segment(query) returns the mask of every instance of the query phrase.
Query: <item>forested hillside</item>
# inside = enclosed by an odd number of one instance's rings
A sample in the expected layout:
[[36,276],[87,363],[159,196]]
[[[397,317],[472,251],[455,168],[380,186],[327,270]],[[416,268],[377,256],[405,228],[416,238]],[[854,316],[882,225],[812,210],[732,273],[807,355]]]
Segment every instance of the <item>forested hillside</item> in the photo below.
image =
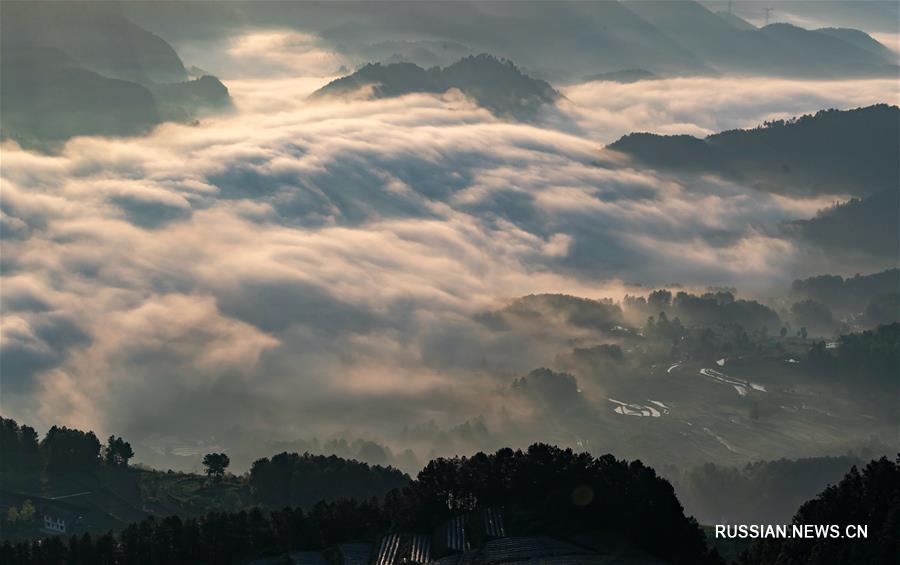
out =
[[322,550],[346,540],[376,540],[380,534],[392,531],[429,533],[452,517],[487,508],[504,508],[506,530],[517,536],[551,535],[567,539],[580,533],[615,532],[651,554],[675,564],[719,563],[718,558],[707,550],[703,534],[694,519],[686,518],[670,484],[639,461],[628,462],[609,455],[597,457],[536,443],[526,451],[503,449],[491,454],[432,460],[409,486],[389,492],[382,502],[372,499],[347,499],[332,503],[320,502],[305,510],[288,508],[268,513],[257,508],[235,513],[212,513],[203,518],[149,518],[114,535],[73,537],[67,545],[57,537],[40,544],[2,545],[0,559],[4,563],[127,563],[153,564],[196,563],[234,563],[247,558],[276,555],[292,550]]
[[[408,485],[409,477],[398,470],[342,458],[284,453],[257,461],[248,477],[229,473],[230,458],[224,453],[209,453],[204,458],[205,475],[160,471],[128,465],[134,456],[130,443],[120,437],[111,436],[104,444],[91,432],[54,426],[41,439],[32,427],[4,418],[0,420],[0,507],[4,508],[2,534],[4,539],[28,539],[41,535],[42,513],[64,512],[79,518],[70,525],[76,533],[118,531],[129,523],[149,516],[162,517],[172,515],[184,517],[200,516],[210,511],[233,511],[252,506],[279,508],[288,505],[308,508],[317,503],[351,497],[361,500],[384,496],[388,491]],[[20,509],[27,503],[37,510],[31,516],[11,519],[10,508]]]
[[770,121],[754,129],[724,131],[701,139],[687,135],[667,136],[645,133],[632,133],[609,145],[608,149],[627,154],[642,164],[676,170],[715,173],[742,181],[767,191],[794,194],[852,194],[865,197],[887,189],[896,194],[900,166],[900,111],[897,106],[880,104],[852,110],[825,110],[793,119]]

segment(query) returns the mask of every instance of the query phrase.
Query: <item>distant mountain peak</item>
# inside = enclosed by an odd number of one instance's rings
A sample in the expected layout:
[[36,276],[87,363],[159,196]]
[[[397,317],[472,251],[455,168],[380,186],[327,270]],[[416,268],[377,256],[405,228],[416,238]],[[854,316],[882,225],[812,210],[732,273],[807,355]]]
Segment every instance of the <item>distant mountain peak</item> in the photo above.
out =
[[425,69],[413,63],[403,62],[385,64],[379,63],[368,63],[352,74],[333,81],[314,93],[311,98],[321,98],[353,94],[365,88],[370,88],[369,94],[376,98],[384,98],[419,92],[430,93],[442,93],[454,88],[458,89],[483,107],[498,115],[529,119],[544,104],[552,103],[561,98],[561,94],[545,81],[533,78],[524,73],[511,61],[483,53],[464,57],[451,65],[442,68],[437,66]]

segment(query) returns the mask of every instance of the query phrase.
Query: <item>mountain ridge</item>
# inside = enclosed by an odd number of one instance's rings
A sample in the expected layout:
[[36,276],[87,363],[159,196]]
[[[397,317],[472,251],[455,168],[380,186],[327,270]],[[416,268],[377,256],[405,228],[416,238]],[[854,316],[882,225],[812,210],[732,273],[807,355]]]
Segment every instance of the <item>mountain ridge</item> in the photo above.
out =
[[[213,34],[212,24],[236,29],[251,22],[258,27],[286,27],[317,32],[337,50],[360,60],[391,60],[391,50],[378,49],[373,57],[372,46],[383,42],[411,40],[449,42],[465,45],[474,52],[489,52],[512,60],[536,74],[558,82],[575,80],[585,75],[638,67],[663,76],[706,75],[732,71],[742,74],[831,77],[845,74],[895,76],[898,69],[894,58],[886,62],[879,54],[858,49],[847,35],[829,38],[822,30],[806,30],[778,40],[778,33],[766,32],[729,13],[715,13],[699,3],[683,1],[649,5],[645,2],[534,2],[522,3],[488,3],[466,2],[414,4],[384,2],[361,19],[357,15],[368,7],[365,3],[345,2],[336,5],[310,4],[292,5],[288,10],[278,10],[263,2],[229,2],[227,7],[185,8],[171,5],[151,12],[139,3],[125,5],[123,12],[165,36],[181,37],[188,33]],[[861,63],[860,68],[833,62],[810,48],[810,41],[827,41],[839,61],[849,57]],[[392,52],[400,55],[399,60],[412,60],[407,49],[399,46]],[[876,41],[862,31],[856,30],[866,43]],[[434,52],[416,60],[421,63],[433,59]],[[537,44],[532,39],[539,34],[547,40]]]
[[50,4],[4,2],[2,8],[2,63],[0,67],[0,97],[5,111],[0,136],[16,140],[22,147],[53,151],[69,138],[86,135],[125,136],[143,134],[165,121],[187,122],[208,111],[221,111],[231,107],[231,100],[226,87],[216,77],[204,76],[191,81],[177,52],[164,40],[120,15],[106,12],[98,6],[74,4],[61,6],[58,13]]

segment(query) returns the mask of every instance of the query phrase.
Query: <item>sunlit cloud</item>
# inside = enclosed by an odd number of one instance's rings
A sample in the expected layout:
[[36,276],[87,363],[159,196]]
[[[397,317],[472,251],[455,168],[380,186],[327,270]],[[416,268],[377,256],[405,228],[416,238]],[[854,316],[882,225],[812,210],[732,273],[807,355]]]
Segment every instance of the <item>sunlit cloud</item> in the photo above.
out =
[[834,80],[799,80],[759,77],[723,77],[719,78],[678,78],[644,81],[628,84],[609,82],[590,82],[569,87],[562,90],[572,105],[564,107],[587,137],[608,144],[629,132],[646,131],[662,134],[686,134],[701,137],[724,130],[753,127],[770,120],[788,118],[829,108],[848,109],[886,102],[897,103],[896,79]]
[[259,63],[286,73],[291,72],[305,76],[332,76],[343,64],[340,56],[322,44],[321,40],[315,35],[293,31],[261,31],[238,36],[233,40],[228,52],[232,57],[243,60],[249,64]]

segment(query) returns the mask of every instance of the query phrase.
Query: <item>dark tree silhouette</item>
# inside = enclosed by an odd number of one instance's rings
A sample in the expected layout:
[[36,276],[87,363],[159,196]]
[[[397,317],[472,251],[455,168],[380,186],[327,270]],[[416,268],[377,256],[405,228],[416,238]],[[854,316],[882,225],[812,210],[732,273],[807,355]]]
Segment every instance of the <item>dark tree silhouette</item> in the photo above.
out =
[[95,469],[100,465],[100,459],[101,443],[93,432],[84,432],[79,430],[53,426],[48,432],[40,444],[46,463],[46,468],[49,473],[79,472]]
[[123,468],[128,466],[128,462],[134,455],[131,445],[120,437],[111,435],[108,439],[105,454],[105,461],[108,466],[115,467],[121,467]]
[[25,425],[19,426],[15,420],[0,417],[0,473],[15,473],[35,476],[40,472],[42,465],[42,460],[39,448],[38,436],[34,429]]
[[206,469],[207,476],[216,481],[221,479],[224,475],[226,470],[230,463],[230,459],[226,453],[209,453],[204,456],[202,463]]
[[296,505],[308,508],[320,500],[332,500],[344,497],[363,499],[374,496],[380,497],[395,488],[400,488],[409,484],[410,478],[399,470],[331,456],[289,453],[284,452],[270,458],[263,458],[254,462],[250,471],[249,482],[257,501],[274,506]]

